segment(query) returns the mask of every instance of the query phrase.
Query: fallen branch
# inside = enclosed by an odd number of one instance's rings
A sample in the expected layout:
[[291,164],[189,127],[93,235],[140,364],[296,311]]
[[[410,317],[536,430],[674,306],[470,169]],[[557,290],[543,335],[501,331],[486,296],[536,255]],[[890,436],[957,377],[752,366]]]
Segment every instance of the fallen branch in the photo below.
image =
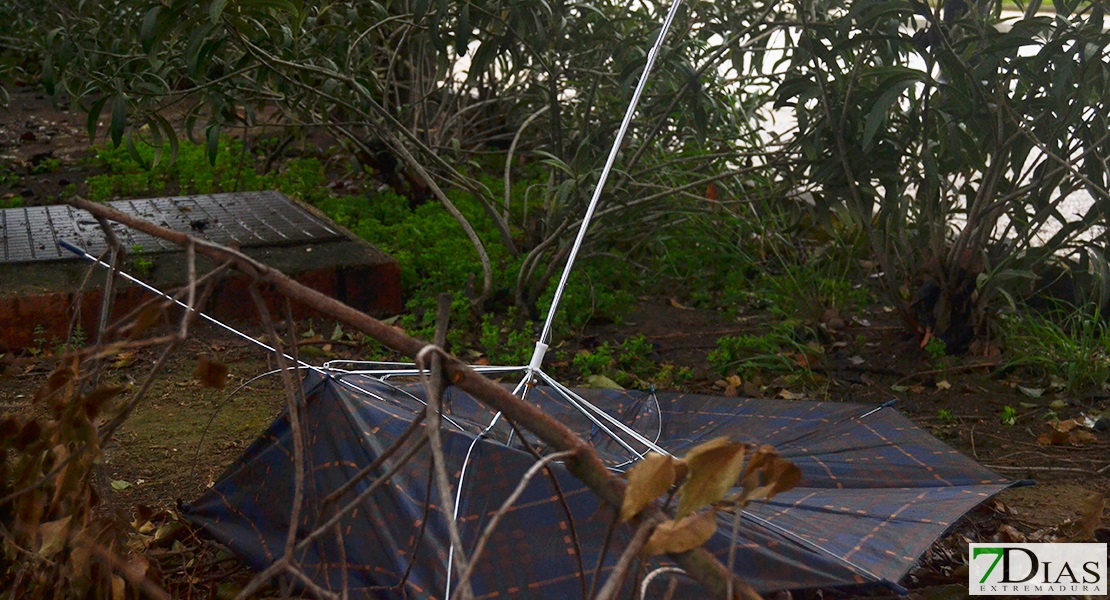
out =
[[[308,287],[238,251],[139,219],[104,205],[73,197],[68,203],[91,214],[112,220],[137,230],[182,246],[193,244],[196,252],[221,262],[231,261],[237,269],[261,282],[268,283],[286,297],[374,338],[394,350],[415,358],[428,343],[407,335],[400,329],[383,323],[337,300]],[[536,406],[523,401],[453,356],[444,354],[439,356],[445,379],[496,411],[530,431],[547,444],[559,450],[574,453],[565,462],[567,469],[610,506],[619,509],[626,485],[623,479],[606,468],[593,448],[565,425],[547,415]],[[758,592],[745,583],[738,580],[711,554],[702,547],[671,556],[688,574],[704,586],[712,597],[724,598],[731,578],[735,595],[745,598],[759,598]],[[640,518],[650,520],[663,519],[660,510],[653,506],[645,510]]]

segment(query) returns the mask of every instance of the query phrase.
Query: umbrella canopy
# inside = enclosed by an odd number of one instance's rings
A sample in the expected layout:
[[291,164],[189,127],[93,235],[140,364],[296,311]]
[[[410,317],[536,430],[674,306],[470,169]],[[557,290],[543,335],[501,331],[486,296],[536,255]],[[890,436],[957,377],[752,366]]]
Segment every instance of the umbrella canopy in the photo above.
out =
[[[801,485],[768,501],[745,508],[734,563],[736,573],[759,591],[876,584],[895,585],[927,547],[963,513],[1011,484],[928,434],[891,408],[842,403],[746,399],[618,390],[575,390],[580,397],[631,425],[640,434],[676,455],[719,435],[757,444],[771,444],[803,471]],[[442,597],[448,585],[448,519],[431,477],[431,454],[426,446],[340,521],[340,535],[330,532],[298,550],[297,563],[317,585],[337,591],[346,586],[353,597]],[[532,598],[583,597],[599,563],[604,577],[632,530],[618,526],[609,552],[603,551],[613,512],[556,462],[549,477],[534,477],[497,527],[470,581],[476,597],[521,596]],[[310,372],[305,381],[306,489],[298,531],[304,537],[388,469],[391,461],[329,503],[328,499],[396,440],[424,407],[418,386],[399,386],[369,376],[335,372]],[[293,453],[288,418],[283,415],[242,455],[201,499],[185,507],[184,515],[260,570],[283,554],[294,494]],[[531,451],[522,450],[520,434],[502,420],[483,434],[495,415],[467,395],[451,387],[444,396],[448,420],[443,437],[447,468],[457,485],[462,474],[457,520],[464,548],[472,548],[490,520],[544,448],[525,433]],[[613,469],[631,465],[628,449],[550,387],[528,388],[526,398],[591,440]],[[717,535],[705,546],[726,563],[731,543],[731,516],[724,515]],[[669,566],[665,558],[651,562],[649,569]]]

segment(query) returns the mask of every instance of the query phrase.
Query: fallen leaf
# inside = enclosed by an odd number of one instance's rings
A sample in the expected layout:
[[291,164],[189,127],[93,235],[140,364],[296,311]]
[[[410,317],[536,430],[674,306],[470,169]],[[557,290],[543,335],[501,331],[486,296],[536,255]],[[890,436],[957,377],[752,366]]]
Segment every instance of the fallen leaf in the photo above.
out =
[[668,520],[658,525],[645,545],[643,550],[644,554],[649,556],[665,553],[681,553],[699,547],[711,538],[717,529],[716,511],[710,510],[700,513],[691,515],[679,520]]
[[112,366],[114,368],[122,368],[128,366],[134,358],[134,352],[121,352],[116,355],[116,359]]
[[623,390],[624,388],[611,379],[603,375],[591,375],[587,377],[587,382],[591,388]]
[[130,482],[123,480],[113,480],[110,484],[113,490],[120,491],[124,490],[132,486]]
[[893,385],[890,388],[892,392],[900,393],[906,392],[910,389],[906,386],[900,385]]
[[1042,398],[1045,389],[1039,388],[1034,388],[1022,386],[1019,385],[1018,388],[1022,393],[1031,398]]
[[998,536],[999,541],[1005,543],[1024,543],[1027,541],[1026,536],[1012,526],[1007,524],[1004,524],[999,527]]
[[39,556],[45,558],[49,558],[64,548],[69,532],[69,526],[72,516],[67,516],[57,520],[43,523],[40,526],[40,530],[42,541],[38,551]]
[[622,501],[620,518],[622,522],[629,520],[662,495],[673,485],[677,477],[676,462],[673,457],[651,452],[641,461],[628,470],[627,474],[628,482]]
[[936,383],[937,389],[942,390],[948,390],[952,388],[951,383],[946,380],[941,380]]
[[739,395],[739,391],[742,387],[744,383],[738,375],[733,374],[726,378],[726,385],[724,393],[725,397],[736,397]]
[[744,444],[730,441],[727,437],[720,437],[700,445],[690,450],[684,459],[688,469],[688,476],[681,488],[677,516],[683,517],[707,505],[721,500],[736,483],[743,469],[745,450]]
[[342,340],[344,333],[341,326],[337,323],[330,337],[330,341],[336,342]]
[[670,305],[673,307],[684,310],[693,310],[688,307],[681,304],[676,298],[672,297],[670,300]]
[[1076,419],[1069,419],[1067,420],[1058,422],[1053,425],[1053,428],[1064,432],[1068,432],[1074,429],[1080,425]]
[[1075,430],[1070,434],[1073,440],[1073,444],[1078,445],[1083,445],[1097,442],[1097,436],[1090,432],[1085,430]]
[[1102,514],[1106,503],[1106,499],[1105,495],[1097,493],[1092,493],[1085,499],[1080,512],[1080,517],[1076,523],[1078,529],[1073,537],[1072,535],[1072,541],[1079,541],[1090,540],[1094,538],[1095,531],[1101,527]]
[[194,372],[194,375],[204,387],[222,389],[227,385],[228,367],[222,363],[216,362],[211,359],[205,354],[200,354],[198,358],[197,366]]
[[787,389],[784,389],[779,392],[778,397],[787,400],[800,400],[806,397],[804,393],[796,393],[791,391]]
[[1037,439],[1037,443],[1042,446],[1059,445],[1067,443],[1071,436],[1066,432],[1054,429],[1049,432],[1040,434]]

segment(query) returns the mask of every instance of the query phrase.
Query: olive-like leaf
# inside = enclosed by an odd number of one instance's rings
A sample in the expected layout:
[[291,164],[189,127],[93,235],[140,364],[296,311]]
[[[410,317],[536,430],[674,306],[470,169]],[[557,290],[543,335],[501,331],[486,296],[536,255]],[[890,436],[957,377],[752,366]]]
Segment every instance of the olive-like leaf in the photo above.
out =
[[219,124],[212,124],[207,127],[205,132],[206,138],[207,157],[210,164],[214,166],[216,162],[220,132],[220,128]]
[[690,472],[680,491],[680,500],[676,516],[683,517],[709,504],[721,500],[736,483],[743,469],[745,453],[745,444],[730,441],[727,437],[720,437],[700,445],[690,450],[684,459]]
[[642,553],[649,556],[665,553],[679,553],[688,551],[699,547],[711,538],[717,529],[716,510],[709,510],[677,520],[669,520],[658,525],[645,545]]
[[127,113],[127,102],[126,97],[122,94],[117,94],[112,101],[112,108],[110,128],[110,134],[114,147],[119,147],[122,142]]
[[620,516],[621,521],[627,521],[639,513],[647,506],[658,498],[674,484],[677,476],[676,461],[673,457],[651,452],[640,462],[635,465],[627,472],[628,484],[623,497]]
[[98,122],[103,108],[109,98],[107,95],[98,99],[91,104],[87,117],[87,127],[90,143],[94,143],[96,138],[96,133],[98,126]]
[[140,29],[140,42],[144,52],[150,53],[156,40],[156,27],[159,15],[163,7],[157,4],[145,13]]

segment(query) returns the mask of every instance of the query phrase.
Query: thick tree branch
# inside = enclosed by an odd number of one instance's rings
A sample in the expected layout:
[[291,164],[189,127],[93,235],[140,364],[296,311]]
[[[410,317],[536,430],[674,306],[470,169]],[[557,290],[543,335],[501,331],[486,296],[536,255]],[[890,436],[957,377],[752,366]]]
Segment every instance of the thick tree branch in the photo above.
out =
[[[76,207],[151,235],[181,245],[194,244],[196,252],[221,262],[230,261],[241,271],[272,286],[283,295],[332,318],[353,329],[370,336],[396,351],[414,357],[429,343],[407,335],[400,329],[383,323],[337,300],[298,283],[286,275],[235,250],[142,220],[104,205],[73,197],[69,202]],[[447,380],[507,418],[530,431],[551,447],[574,453],[565,463],[569,471],[612,507],[620,507],[626,483],[622,478],[607,469],[592,446],[559,421],[547,415],[536,406],[520,399],[498,384],[476,372],[454,356],[442,355],[442,369]],[[713,597],[724,598],[731,573],[705,549],[699,549],[671,556],[688,573],[702,584]],[[760,597],[750,586],[734,579],[733,587],[738,597],[756,598]],[[652,507],[642,513],[641,519],[663,520],[659,508]]]

